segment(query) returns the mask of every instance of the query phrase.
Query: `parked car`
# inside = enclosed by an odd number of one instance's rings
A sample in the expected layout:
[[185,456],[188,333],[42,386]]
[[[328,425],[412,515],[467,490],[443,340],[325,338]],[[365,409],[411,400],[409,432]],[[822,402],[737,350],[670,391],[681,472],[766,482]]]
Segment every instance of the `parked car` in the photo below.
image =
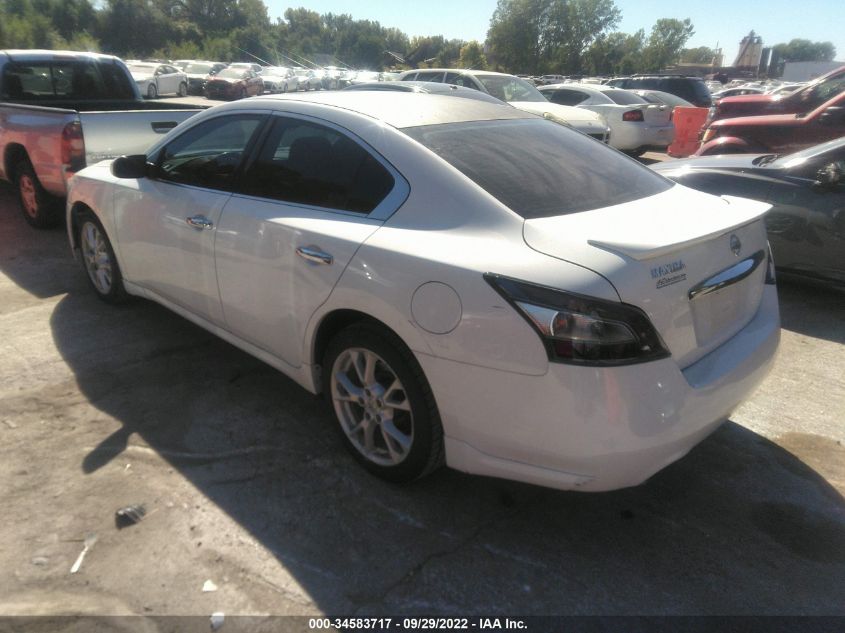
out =
[[260,95],[264,92],[263,80],[251,70],[242,68],[234,68],[230,66],[222,70],[215,75],[208,77],[205,88],[205,96],[210,99],[240,99],[250,96]]
[[185,66],[184,71],[188,79],[188,93],[194,95],[200,95],[204,94],[205,86],[209,76],[213,76],[228,66],[224,62],[203,61],[193,61]]
[[230,68],[242,70],[249,70],[257,75],[261,75],[264,71],[265,67],[257,63],[251,62],[235,62],[229,64],[228,67]]
[[568,83],[543,86],[538,89],[550,102],[568,106],[574,106],[596,112],[604,118],[611,130],[609,144],[633,156],[639,156],[650,150],[665,151],[674,139],[675,128],[671,120],[672,110],[664,105],[652,104],[629,91],[608,86]]
[[127,65],[140,91],[146,98],[153,99],[163,95],[176,95],[182,97],[186,96],[188,91],[188,78],[185,73],[171,65],[167,64],[140,62],[134,62]]
[[526,81],[512,75],[485,71],[475,71],[463,69],[422,69],[403,72],[400,76],[399,81],[416,81],[446,83],[479,90],[524,111],[543,116],[560,124],[567,125],[598,140],[607,143],[610,136],[610,129],[603,117],[590,111],[548,102],[536,88]]
[[353,84],[343,89],[345,91],[360,91],[405,92],[445,95],[479,100],[502,105],[509,105],[486,93],[476,90],[450,84],[444,84],[432,82],[406,81],[375,81],[377,82],[359,83]]
[[711,110],[709,121],[767,114],[797,114],[811,112],[845,91],[845,65],[821,77],[790,94],[774,94],[752,95],[724,98]]
[[306,91],[322,89],[322,78],[313,70],[302,68],[296,68],[293,70],[298,82],[298,90]]
[[32,50],[0,50],[0,178],[16,186],[22,212],[27,222],[37,228],[46,228],[61,220],[67,183],[73,175],[87,165],[125,153],[137,153],[143,151],[180,122],[197,113],[202,108],[181,106],[177,109],[163,103],[143,101],[136,84],[123,62],[116,57],[83,52]]
[[196,60],[181,59],[179,60],[172,61],[172,65],[181,70],[185,71],[185,68],[189,65],[196,62]]
[[728,194],[758,200],[773,205],[766,217],[767,232],[778,271],[820,279],[840,285],[845,284],[845,138],[840,138],[792,154],[782,155],[773,154],[716,156],[674,161],[652,165],[653,169],[678,183],[716,195]]
[[768,206],[748,200],[718,198],[681,187],[584,135],[511,107],[424,94],[326,91],[311,95],[266,96],[213,108],[182,125],[144,154],[85,169],[73,181],[67,219],[69,238],[95,294],[109,303],[133,294],[155,300],[275,367],[312,392],[324,394],[351,455],[370,471],[392,481],[410,481],[445,463],[459,470],[555,487],[597,491],[635,485],[678,458],[715,429],[767,374],[781,332],[762,215]]
[[633,93],[641,97],[650,103],[663,104],[669,106],[673,111],[675,106],[686,107],[695,107],[693,104],[686,100],[673,94],[655,90],[632,90]]
[[721,119],[710,122],[703,133],[702,144],[695,155],[707,155],[727,153],[790,153],[845,135],[845,92],[841,92],[838,96],[806,114],[786,114],[751,116],[729,119]]
[[298,88],[298,80],[291,69],[286,67],[270,66],[265,68],[261,75],[265,91],[272,93],[280,93],[295,92]]
[[697,77],[689,77],[678,75],[635,75],[631,77],[616,78],[609,80],[606,85],[612,86],[629,90],[638,90],[642,89],[657,90],[674,94],[688,101],[697,107],[711,107],[712,101],[710,92],[703,80]]

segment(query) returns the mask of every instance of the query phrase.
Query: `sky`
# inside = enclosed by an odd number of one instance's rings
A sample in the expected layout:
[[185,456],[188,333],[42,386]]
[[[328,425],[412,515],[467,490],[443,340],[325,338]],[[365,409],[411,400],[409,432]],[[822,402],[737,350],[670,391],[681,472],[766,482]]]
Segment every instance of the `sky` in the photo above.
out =
[[[740,40],[752,30],[763,38],[764,47],[798,38],[814,41],[831,41],[837,48],[837,60],[845,60],[845,31],[842,14],[834,8],[839,0],[767,0],[759,3],[753,0],[694,0],[686,3],[661,0],[615,0],[615,4],[622,12],[622,20],[617,30],[631,34],[642,28],[648,34],[656,20],[662,18],[690,18],[696,31],[687,44],[688,48],[703,46],[723,48],[725,64],[732,64],[737,53]],[[396,0],[304,0],[298,3],[290,0],[264,0],[271,19],[280,18],[288,7],[303,7],[321,13],[349,14],[355,19],[377,20],[383,27],[396,27],[410,35],[442,35],[448,39],[456,39],[484,41],[492,15],[497,5],[496,0],[432,0],[418,1]]]

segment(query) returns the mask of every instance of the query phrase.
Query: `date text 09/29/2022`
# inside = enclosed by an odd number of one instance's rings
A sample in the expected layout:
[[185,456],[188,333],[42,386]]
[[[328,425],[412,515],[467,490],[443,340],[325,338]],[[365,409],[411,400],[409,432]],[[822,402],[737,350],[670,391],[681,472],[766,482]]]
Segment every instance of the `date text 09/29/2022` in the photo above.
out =
[[485,618],[481,617],[469,618],[428,618],[424,617],[396,618],[310,618],[308,622],[308,630],[332,630],[408,631],[439,630],[527,630],[527,625],[523,620],[507,618]]

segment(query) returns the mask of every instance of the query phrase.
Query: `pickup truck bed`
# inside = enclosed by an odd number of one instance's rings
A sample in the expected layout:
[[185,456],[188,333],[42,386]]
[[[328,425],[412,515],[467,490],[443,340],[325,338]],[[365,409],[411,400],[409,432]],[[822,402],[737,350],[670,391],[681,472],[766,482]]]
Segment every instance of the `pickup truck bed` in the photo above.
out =
[[63,51],[0,51],[0,178],[16,184],[25,219],[38,229],[49,226],[61,219],[60,206],[66,195],[68,180],[80,169],[105,159],[127,154],[140,154],[178,124],[204,108],[199,106],[175,107],[165,103],[144,101],[128,70],[121,60],[111,56]]

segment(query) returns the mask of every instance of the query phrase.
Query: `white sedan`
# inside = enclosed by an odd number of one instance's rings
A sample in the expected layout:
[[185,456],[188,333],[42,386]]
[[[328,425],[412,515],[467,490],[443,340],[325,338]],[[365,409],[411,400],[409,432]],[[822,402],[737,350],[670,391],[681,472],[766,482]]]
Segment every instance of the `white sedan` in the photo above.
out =
[[96,295],[110,303],[133,295],[154,300],[277,368],[311,392],[324,394],[350,452],[370,471],[389,480],[409,481],[444,463],[459,470],[566,489],[603,490],[635,485],[681,456],[714,430],[766,375],[780,338],[777,297],[762,216],[768,205],[741,199],[714,197],[677,185],[604,145],[557,124],[504,105],[425,94],[340,91],[282,97],[265,96],[211,108],[181,124],[143,155],[103,162],[79,172],[72,182],[67,206],[69,239]]
[[674,139],[674,126],[671,120],[672,109],[666,106],[651,104],[643,98],[627,90],[602,85],[567,83],[539,87],[540,92],[552,103],[583,108],[602,115],[611,129],[610,145],[635,156],[639,155],[651,149],[663,152]]
[[161,95],[176,95],[182,97],[186,96],[188,92],[188,78],[186,73],[173,66],[166,64],[139,62],[127,62],[127,66],[141,93],[148,98],[153,99]]

